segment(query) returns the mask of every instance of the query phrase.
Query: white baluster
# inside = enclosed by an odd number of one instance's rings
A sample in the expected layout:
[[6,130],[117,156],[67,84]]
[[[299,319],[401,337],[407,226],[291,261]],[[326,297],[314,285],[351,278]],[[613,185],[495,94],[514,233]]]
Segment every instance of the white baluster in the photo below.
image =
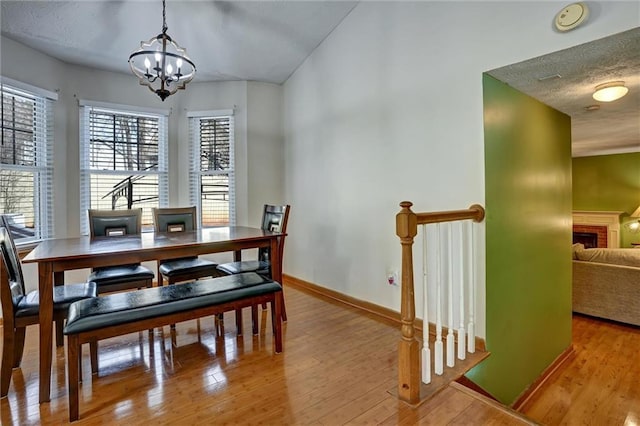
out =
[[466,221],[467,227],[467,234],[469,238],[469,241],[467,245],[467,257],[469,260],[467,263],[469,282],[469,321],[467,331],[467,344],[469,353],[475,353],[475,321],[474,317],[476,294],[476,276],[475,269],[476,271],[475,250],[474,227],[471,221]]
[[422,360],[422,382],[428,385],[431,381],[431,362],[430,339],[429,327],[428,306],[428,290],[427,267],[427,229],[426,225],[422,225],[421,228],[422,233],[423,251],[422,267],[423,279],[423,337]]
[[442,248],[440,242],[440,225],[439,222],[436,226],[436,245],[437,249],[436,264],[436,340],[434,346],[434,369],[436,374],[441,375],[443,374],[443,353],[442,330],[442,314],[441,310],[442,298],[441,294],[442,290],[441,261],[441,252]]
[[447,366],[451,367],[455,366],[455,339],[453,331],[454,326],[453,315],[453,249],[452,226],[449,222],[446,227],[447,243],[448,254],[447,259],[447,267],[448,271],[447,276],[447,286],[448,322],[448,331],[446,339],[447,353],[446,351]]
[[465,261],[465,241],[463,231],[463,222],[458,222],[458,226],[456,228],[458,232],[458,237],[459,245],[458,249],[459,287],[460,294],[459,295],[460,325],[458,329],[458,334],[457,338],[458,346],[458,359],[463,360],[466,358],[466,347],[465,324],[465,275],[464,271]]

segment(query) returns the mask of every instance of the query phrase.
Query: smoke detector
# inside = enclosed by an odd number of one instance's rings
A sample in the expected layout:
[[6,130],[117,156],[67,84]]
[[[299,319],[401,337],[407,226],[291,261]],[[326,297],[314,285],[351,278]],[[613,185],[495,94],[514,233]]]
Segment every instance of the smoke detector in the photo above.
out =
[[555,26],[558,31],[565,32],[574,29],[584,22],[589,17],[589,10],[586,4],[581,2],[577,2],[568,5],[558,12],[554,21]]

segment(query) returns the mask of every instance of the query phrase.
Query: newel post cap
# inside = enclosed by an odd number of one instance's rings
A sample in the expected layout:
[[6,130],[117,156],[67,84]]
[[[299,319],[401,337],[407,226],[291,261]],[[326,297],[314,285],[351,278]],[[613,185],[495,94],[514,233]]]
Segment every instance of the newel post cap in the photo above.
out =
[[415,237],[417,233],[417,216],[410,208],[413,204],[408,201],[402,201],[400,205],[402,209],[396,216],[396,232],[397,236],[401,239],[411,238]]

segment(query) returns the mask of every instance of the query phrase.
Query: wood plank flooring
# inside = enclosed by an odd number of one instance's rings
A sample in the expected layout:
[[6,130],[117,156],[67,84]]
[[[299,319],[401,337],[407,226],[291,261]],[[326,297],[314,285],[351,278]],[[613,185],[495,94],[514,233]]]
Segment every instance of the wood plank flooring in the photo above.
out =
[[[288,287],[285,291],[289,322],[284,325],[284,353],[275,355],[273,351],[268,311],[262,311],[260,336],[251,336],[249,310],[245,309],[244,336],[236,336],[233,312],[225,315],[226,331],[217,338],[212,317],[178,324],[176,333],[172,335],[169,328],[156,329],[151,339],[146,331],[99,342],[100,375],[91,377],[88,348],[84,348],[83,377],[80,392],[80,424],[174,425],[201,424],[310,424],[318,425],[423,424],[527,424],[527,422],[455,385],[446,388],[430,400],[415,409],[399,401],[391,394],[397,383],[397,350],[399,327],[353,308],[321,299]],[[65,424],[68,420],[64,350],[58,349],[54,352],[51,403],[38,404],[37,326],[28,327],[24,360],[21,368],[15,371],[8,397],[0,401],[1,425]]]
[[522,411],[531,418],[541,423],[551,425],[618,425],[633,426],[640,425],[640,328],[574,314],[573,323],[573,343],[576,354],[574,358],[569,361],[547,381],[536,398],[529,402]]

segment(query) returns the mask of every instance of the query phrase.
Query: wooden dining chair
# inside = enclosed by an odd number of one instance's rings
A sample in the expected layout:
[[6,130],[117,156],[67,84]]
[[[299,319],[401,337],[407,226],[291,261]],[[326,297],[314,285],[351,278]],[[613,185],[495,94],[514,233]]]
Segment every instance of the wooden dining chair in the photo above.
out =
[[[158,284],[163,286],[165,280],[169,284],[209,277],[214,277],[226,275],[217,270],[217,263],[195,256],[159,261],[158,264]],[[154,208],[153,213],[156,232],[161,233],[186,232],[197,229],[197,221],[196,206],[190,207],[164,208]]]
[[[111,266],[96,268],[90,274],[88,280],[96,283],[99,293],[141,288],[153,286],[154,272],[138,263],[132,264]],[[131,235],[141,235],[141,225],[142,209],[122,210],[101,210],[89,209],[88,214],[91,237],[113,237]]]
[[[258,248],[258,260],[252,260],[224,263],[217,266],[219,270],[228,274],[235,274],[247,272],[254,272],[271,277],[270,248]],[[289,205],[275,206],[277,205],[264,205],[261,228],[264,230],[279,232],[285,234],[287,226],[290,207]],[[281,261],[284,248],[284,235],[279,240],[279,252]]]
[[[261,229],[283,233],[279,238],[278,247],[280,263],[280,269],[282,272],[282,262],[284,250],[284,243],[290,209],[290,205],[271,205],[265,204],[263,210],[262,222]],[[228,274],[237,274],[247,272],[256,272],[267,277],[272,278],[271,269],[271,257],[269,248],[258,248],[258,259],[225,263],[218,265],[218,270]],[[282,307],[283,320],[286,320],[286,310],[283,302]]]
[[[37,290],[26,293],[23,271],[16,247],[11,234],[9,219],[5,216],[0,214],[0,295],[3,319],[3,339],[2,362],[0,369],[0,398],[5,397],[8,393],[12,376],[12,370],[20,366],[24,350],[26,326],[39,323],[39,294]],[[89,282],[80,284],[68,284],[54,287],[53,300],[54,313],[53,318],[56,323],[63,323],[66,318],[69,305],[76,301],[97,296],[96,283]],[[91,347],[92,372],[97,372],[97,344],[92,342]]]

